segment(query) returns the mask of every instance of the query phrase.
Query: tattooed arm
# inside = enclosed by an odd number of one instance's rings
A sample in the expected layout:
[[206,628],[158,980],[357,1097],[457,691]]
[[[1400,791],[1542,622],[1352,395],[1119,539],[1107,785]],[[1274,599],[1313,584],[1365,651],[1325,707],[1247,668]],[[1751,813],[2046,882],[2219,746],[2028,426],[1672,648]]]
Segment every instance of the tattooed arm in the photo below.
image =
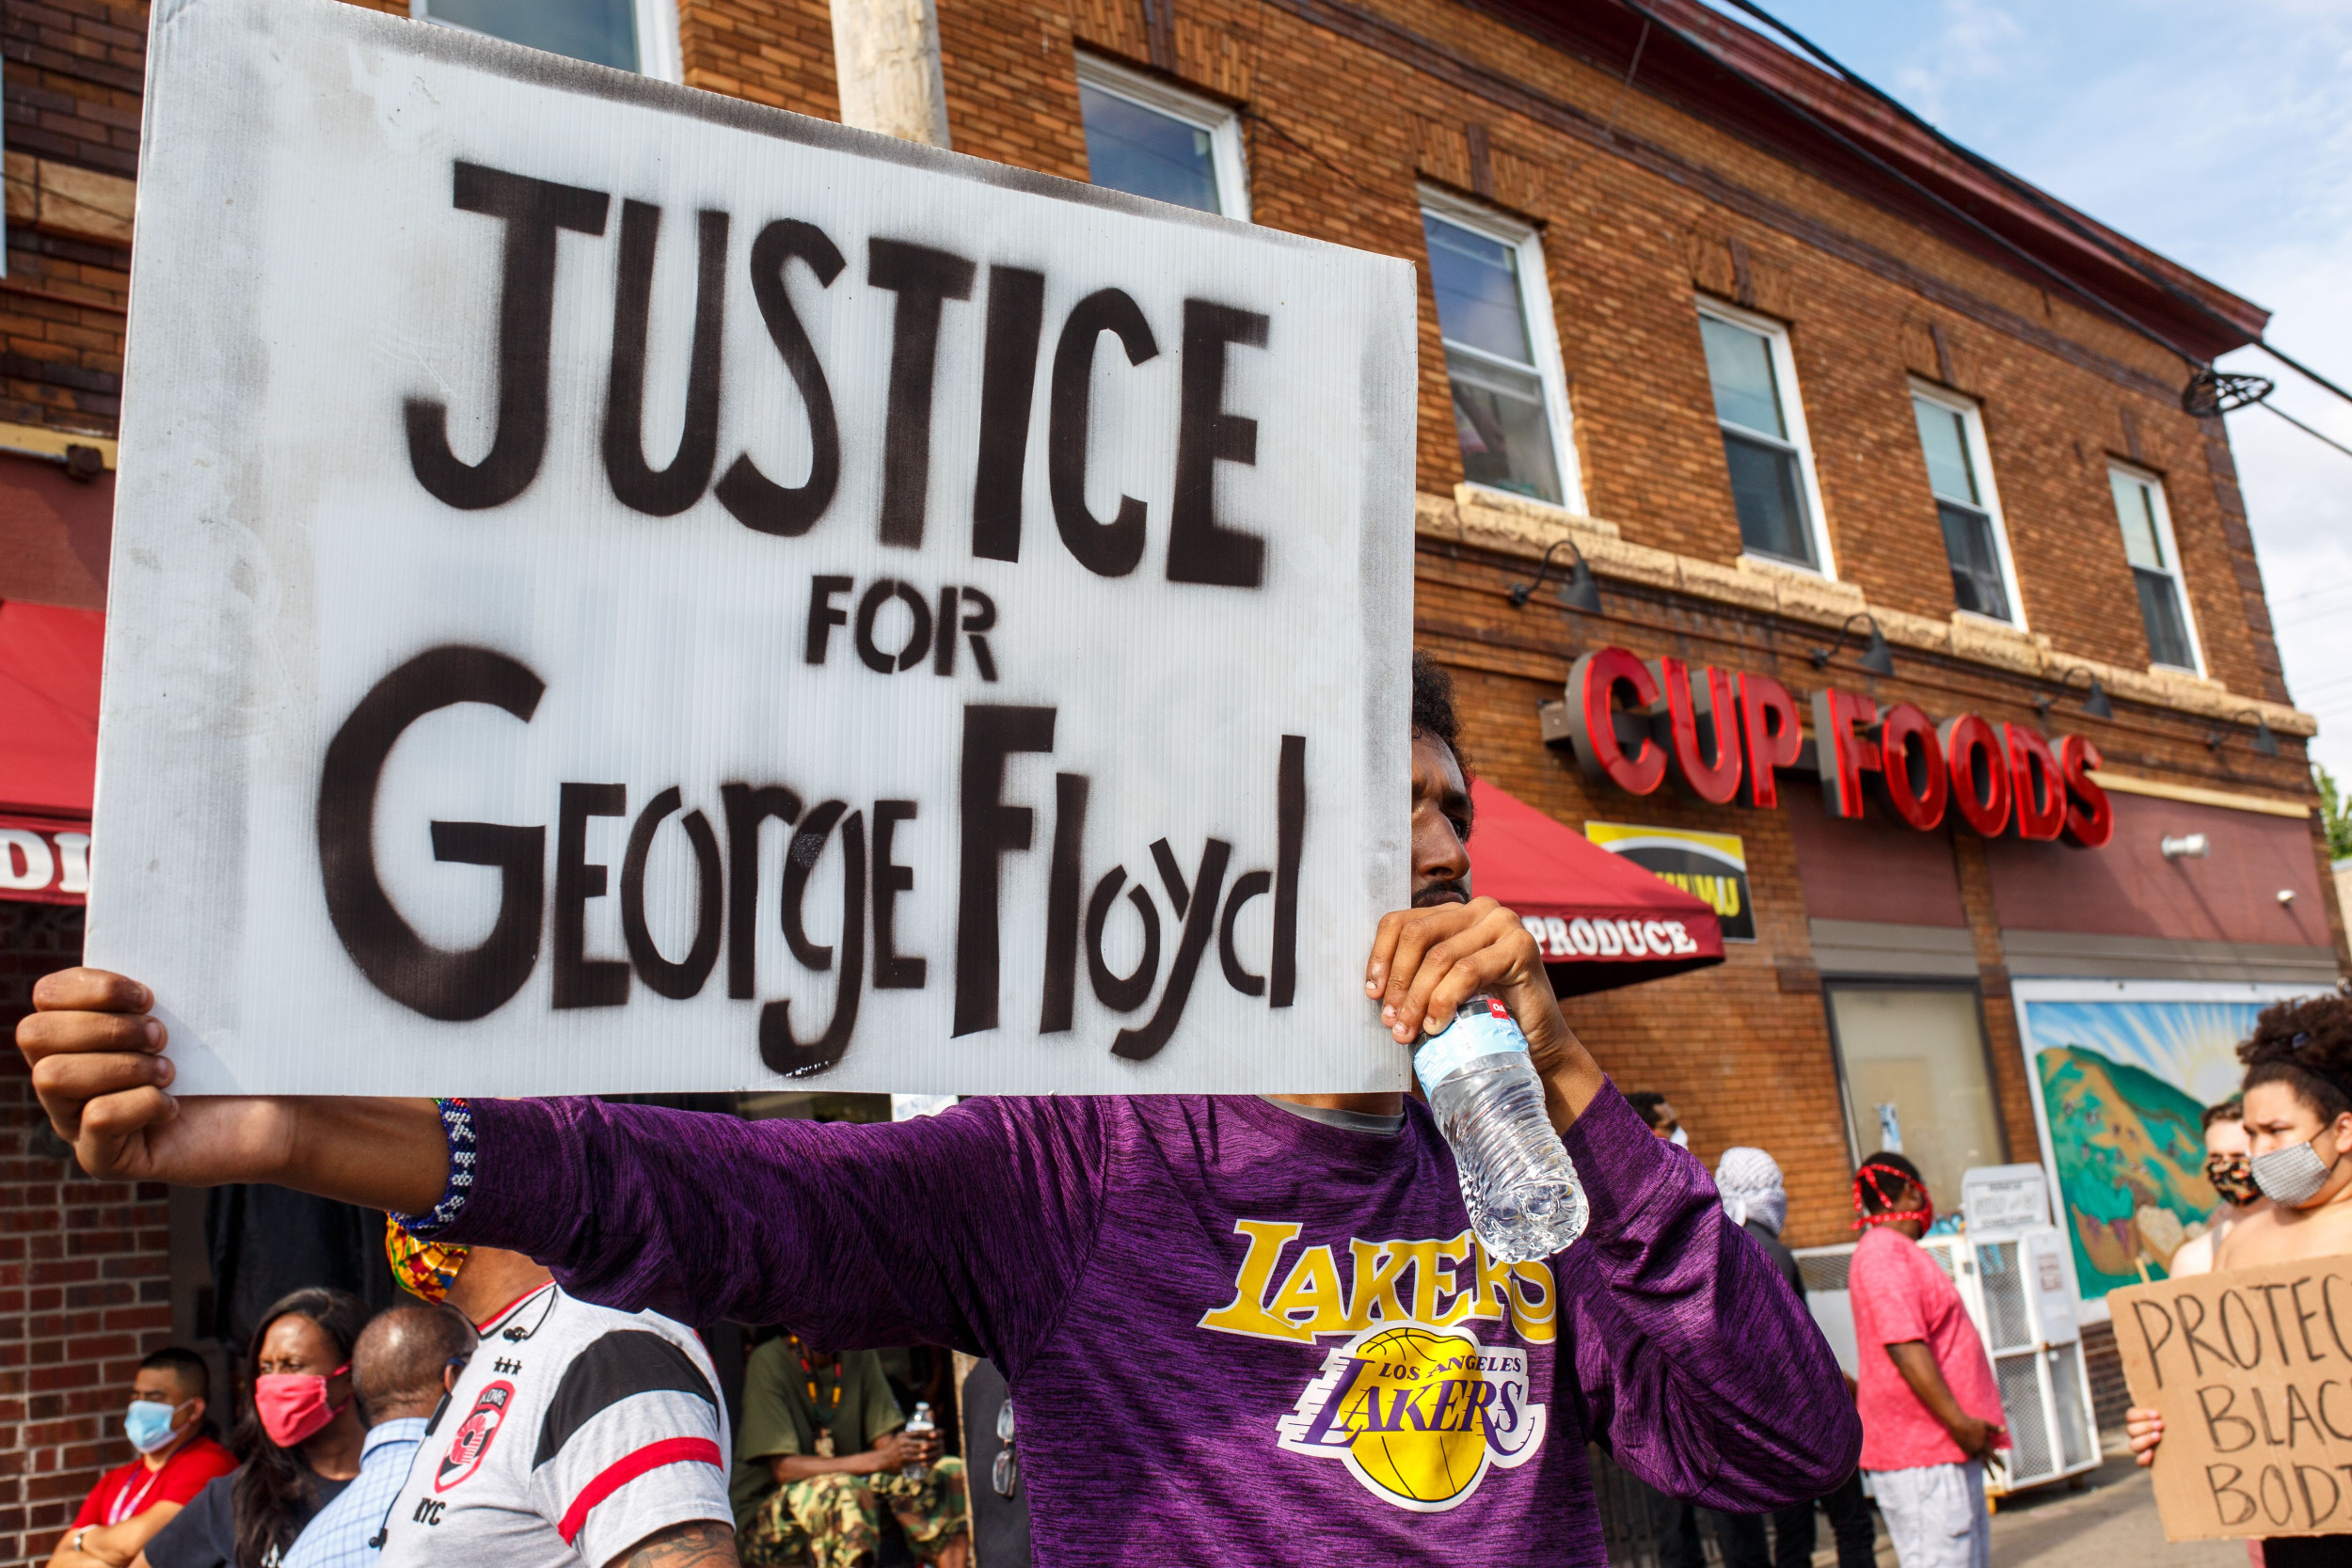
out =
[[739,1568],[732,1528],[713,1521],[698,1520],[682,1523],[654,1533],[614,1558],[606,1568]]

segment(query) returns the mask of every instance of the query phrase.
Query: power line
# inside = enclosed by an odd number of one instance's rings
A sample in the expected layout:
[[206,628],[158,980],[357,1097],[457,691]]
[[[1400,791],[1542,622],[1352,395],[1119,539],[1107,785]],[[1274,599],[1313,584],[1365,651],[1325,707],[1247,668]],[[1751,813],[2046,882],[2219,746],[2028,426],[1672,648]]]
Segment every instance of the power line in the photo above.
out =
[[[2136,318],[2024,247],[1820,118],[1786,90],[1761,79],[1707,47],[1703,40],[1650,10],[1644,0],[1620,0],[1628,8],[1669,32],[1715,61],[1722,69],[1780,103],[1782,106],[1840,147],[1934,205],[2105,315],[2171,352],[2193,369],[2203,366],[2202,359],[2155,328]],[[1833,69],[1875,97],[1893,104],[1887,98],[1832,61]],[[1727,0],[1779,28],[1781,24],[1746,0]],[[1895,103],[1898,112],[1915,119]]]
[[2260,406],[2316,439],[2348,456],[2352,456],[2352,449],[2280,409],[2266,400],[2259,402]]

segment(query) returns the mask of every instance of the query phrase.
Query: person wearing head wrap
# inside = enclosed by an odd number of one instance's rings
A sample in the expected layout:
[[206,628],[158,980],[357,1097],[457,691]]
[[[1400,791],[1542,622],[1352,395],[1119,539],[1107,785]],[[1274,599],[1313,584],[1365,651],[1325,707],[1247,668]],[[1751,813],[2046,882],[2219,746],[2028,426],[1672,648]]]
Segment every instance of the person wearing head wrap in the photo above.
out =
[[1749,1147],[1732,1147],[1721,1155],[1716,1173],[1716,1186],[1729,1218],[1762,1243],[1801,1299],[1804,1289],[1795,1259],[1777,1239],[1786,1223],[1788,1202],[1780,1167],[1768,1151]]
[[[1788,1218],[1788,1200],[1781,1169],[1768,1151],[1751,1146],[1726,1148],[1718,1162],[1714,1181],[1727,1216],[1762,1248],[1802,1303],[1806,1292],[1799,1263],[1779,1237]],[[1809,1568],[1816,1541],[1814,1503],[1804,1503],[1765,1514],[1713,1513],[1711,1518],[1726,1568]],[[1857,1471],[1819,1503],[1830,1519],[1841,1568],[1871,1568],[1875,1561],[1875,1528]],[[1764,1520],[1772,1521],[1769,1552]]]

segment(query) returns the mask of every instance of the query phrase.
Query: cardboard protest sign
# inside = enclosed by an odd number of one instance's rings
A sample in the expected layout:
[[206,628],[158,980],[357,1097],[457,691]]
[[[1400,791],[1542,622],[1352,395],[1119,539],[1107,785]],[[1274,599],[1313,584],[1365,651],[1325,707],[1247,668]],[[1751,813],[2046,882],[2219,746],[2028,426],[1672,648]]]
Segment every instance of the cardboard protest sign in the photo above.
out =
[[322,0],[159,0],[153,13],[101,743],[88,959],[151,982],[172,1029],[182,1091],[519,1093],[713,1090],[786,1084],[915,1092],[1353,1090],[1397,1086],[1406,1069],[1360,994],[1375,918],[1406,897],[1415,284],[1410,265],[914,146]]
[[2167,1536],[2172,1540],[2352,1533],[2352,1256],[2265,1266],[2124,1288],[2106,1296],[2134,1404],[2162,1411],[2166,1431],[2153,1468],[2154,1488]]

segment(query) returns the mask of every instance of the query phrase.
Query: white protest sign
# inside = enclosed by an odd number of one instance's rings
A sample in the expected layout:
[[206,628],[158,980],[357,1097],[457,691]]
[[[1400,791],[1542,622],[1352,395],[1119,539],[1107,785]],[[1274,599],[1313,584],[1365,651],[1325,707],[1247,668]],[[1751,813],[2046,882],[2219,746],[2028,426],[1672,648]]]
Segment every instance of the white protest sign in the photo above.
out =
[[715,1090],[784,1085],[906,1092],[1338,1091],[1398,1086],[1406,1070],[1360,991],[1375,919],[1406,897],[1416,282],[1410,265],[948,154],[321,0],[159,0],[153,11],[103,716],[87,958],[154,986],[186,1092],[531,1093]]

